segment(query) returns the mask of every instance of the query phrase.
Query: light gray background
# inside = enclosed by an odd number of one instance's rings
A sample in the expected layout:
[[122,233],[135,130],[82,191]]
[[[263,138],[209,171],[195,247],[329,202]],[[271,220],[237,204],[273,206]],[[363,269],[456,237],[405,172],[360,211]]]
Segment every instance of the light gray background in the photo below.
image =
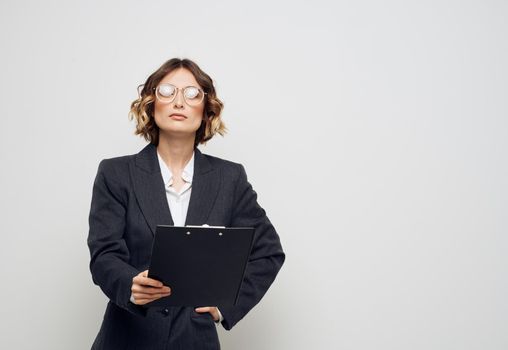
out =
[[225,105],[224,118],[231,133],[211,140],[201,151],[244,164],[261,203],[278,230],[288,259],[262,303],[230,332],[219,331],[223,349],[508,349],[507,178],[508,6],[505,1],[265,1],[245,3],[234,1],[120,1],[48,1],[2,1],[0,5],[1,141],[1,318],[0,349],[88,349],[98,330],[107,300],[90,279],[86,241],[92,185],[100,159],[139,152],[146,142],[133,135],[134,124],[126,118],[138,84],[170,57],[190,57],[212,76]]

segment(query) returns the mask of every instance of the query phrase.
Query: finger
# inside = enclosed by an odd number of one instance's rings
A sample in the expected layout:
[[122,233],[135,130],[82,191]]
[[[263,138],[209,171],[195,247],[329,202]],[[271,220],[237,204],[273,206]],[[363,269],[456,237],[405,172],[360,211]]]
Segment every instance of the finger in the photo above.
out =
[[199,313],[205,313],[210,311],[210,307],[197,307],[199,308],[195,308],[195,311]]
[[163,297],[166,297],[170,295],[170,293],[166,294],[160,293],[162,294],[151,294],[137,293],[133,293],[132,295],[134,299],[134,303],[139,305],[143,305],[150,302],[154,301]]
[[147,277],[137,276],[133,278],[133,283],[150,286],[157,287],[162,287],[163,285],[163,283],[154,279],[149,278]]
[[137,285],[133,285],[131,289],[133,293],[135,292],[147,294],[170,294],[171,290],[168,288],[158,288],[146,287]]
[[160,294],[171,293],[171,289],[170,288],[165,286],[160,288],[150,287],[142,286],[144,285],[133,284],[132,288],[131,286],[131,291],[134,292],[139,292],[147,294]]
[[137,299],[136,301],[135,299],[135,304],[138,305],[144,305],[154,300],[150,299]]
[[162,285],[162,282],[152,279],[148,277],[148,270],[146,270],[141,272],[133,278],[133,284],[135,281],[139,284],[143,284],[148,285],[156,284],[153,286],[158,286]]
[[157,293],[147,293],[142,290],[137,290],[139,291],[132,291],[132,295],[143,295],[149,298],[153,297],[157,295],[162,295],[164,296],[171,295],[171,292],[166,292],[160,291]]
[[136,276],[133,278],[133,282],[139,284],[148,285],[156,287],[159,287],[163,285],[162,282],[156,280],[151,278],[140,276]]
[[195,311],[199,313],[204,313],[209,312],[215,322],[219,320],[219,314],[217,310],[217,307],[199,307],[194,309],[196,310]]
[[138,293],[134,293],[132,294],[135,300],[149,299],[150,300],[156,300],[160,298],[165,297],[170,295],[170,293],[166,294],[152,294]]

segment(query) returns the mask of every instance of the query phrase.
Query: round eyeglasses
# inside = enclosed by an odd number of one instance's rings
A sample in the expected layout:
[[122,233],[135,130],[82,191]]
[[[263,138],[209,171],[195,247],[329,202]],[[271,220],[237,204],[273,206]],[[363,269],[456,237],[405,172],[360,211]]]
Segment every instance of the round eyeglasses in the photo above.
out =
[[203,100],[206,93],[201,89],[197,87],[193,86],[188,86],[184,88],[178,88],[171,84],[167,83],[163,83],[154,88],[156,97],[160,102],[165,103],[169,103],[174,101],[179,91],[182,90],[183,94],[184,100],[189,106],[196,106],[200,104]]

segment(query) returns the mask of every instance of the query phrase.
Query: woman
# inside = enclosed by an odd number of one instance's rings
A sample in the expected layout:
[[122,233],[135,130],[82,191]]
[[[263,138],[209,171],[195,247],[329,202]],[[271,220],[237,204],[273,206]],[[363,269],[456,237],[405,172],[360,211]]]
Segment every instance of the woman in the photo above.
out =
[[[94,183],[89,222],[90,227],[88,242],[91,255],[90,267],[94,283],[99,285],[109,299],[102,325],[93,345],[93,349],[220,349],[215,322],[220,322],[227,331],[244,317],[261,299],[275,278],[285,259],[278,235],[263,209],[258,205],[256,192],[252,189],[242,165],[201,153],[197,146],[209,140],[216,134],[225,134],[225,126],[221,118],[223,104],[218,98],[211,78],[191,60],[174,58],[165,63],[146,80],[138,99],[131,104],[130,117],[136,121],[136,134],[141,135],[150,143],[137,154],[101,160]],[[237,303],[234,307],[204,305],[197,308],[185,307],[146,307],[148,302],[171,295],[171,286],[163,286],[160,282],[147,277],[154,231],[158,224],[182,226],[203,224],[234,227],[255,227],[254,242]]]

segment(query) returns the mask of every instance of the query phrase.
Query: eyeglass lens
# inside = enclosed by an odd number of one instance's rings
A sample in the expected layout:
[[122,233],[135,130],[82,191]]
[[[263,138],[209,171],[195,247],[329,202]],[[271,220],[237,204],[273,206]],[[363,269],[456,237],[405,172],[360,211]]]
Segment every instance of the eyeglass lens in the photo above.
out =
[[[157,87],[156,93],[158,98],[163,102],[172,102],[175,98],[178,93],[178,89],[174,86],[170,84],[162,84]],[[204,95],[203,91],[196,87],[192,86],[188,86],[183,89],[183,95],[186,102],[190,105],[196,105],[202,102]]]

